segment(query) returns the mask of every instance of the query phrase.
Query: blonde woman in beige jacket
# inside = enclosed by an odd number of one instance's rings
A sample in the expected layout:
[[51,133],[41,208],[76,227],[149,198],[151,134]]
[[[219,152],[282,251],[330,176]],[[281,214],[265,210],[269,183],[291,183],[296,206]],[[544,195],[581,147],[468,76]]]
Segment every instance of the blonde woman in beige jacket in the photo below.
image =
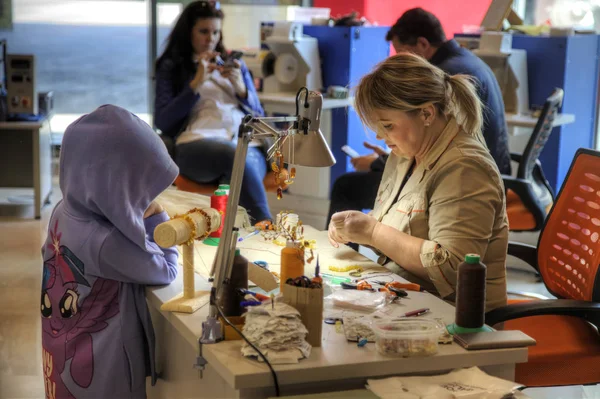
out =
[[351,242],[371,247],[380,254],[379,263],[405,278],[450,301],[454,301],[457,281],[457,267],[468,253],[478,253],[487,268],[486,297],[486,311],[506,304],[506,261],[508,234],[504,188],[499,171],[482,138],[482,106],[477,96],[472,78],[465,75],[451,76],[415,54],[400,53],[382,62],[374,71],[363,78],[356,89],[355,107],[363,123],[376,132],[379,139],[383,139],[392,152],[387,162],[373,211],[368,215],[355,211],[340,212],[333,215],[329,225],[329,238],[334,246]]

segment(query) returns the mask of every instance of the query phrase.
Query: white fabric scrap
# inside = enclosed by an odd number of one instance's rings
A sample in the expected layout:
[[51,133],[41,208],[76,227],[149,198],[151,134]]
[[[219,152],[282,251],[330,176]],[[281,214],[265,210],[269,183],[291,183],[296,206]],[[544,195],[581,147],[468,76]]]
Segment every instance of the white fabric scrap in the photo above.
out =
[[412,377],[395,377],[377,380],[369,379],[367,387],[381,399],[496,399],[511,398],[522,385],[488,375],[477,367],[456,370],[447,374],[436,376]]
[[[245,315],[246,320],[243,329],[244,334],[267,358],[271,364],[282,364],[297,363],[300,359],[308,357],[311,351],[311,346],[305,341],[308,331],[301,321],[299,312],[294,308],[284,303],[276,302],[273,308],[270,302],[261,306],[251,307]],[[256,351],[245,342],[242,348],[242,355],[248,357],[257,357],[259,361],[263,361]]]
[[345,335],[347,340],[352,341],[357,341],[358,337],[367,339],[368,342],[375,342],[375,334],[372,329],[370,325],[372,320],[371,317],[358,315],[343,315],[343,326]]

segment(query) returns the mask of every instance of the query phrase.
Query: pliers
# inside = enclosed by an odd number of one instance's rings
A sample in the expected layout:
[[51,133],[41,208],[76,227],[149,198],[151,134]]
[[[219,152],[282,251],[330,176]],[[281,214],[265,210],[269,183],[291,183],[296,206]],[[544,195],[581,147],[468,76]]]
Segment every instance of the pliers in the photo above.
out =
[[[356,283],[348,283],[344,282],[341,284],[342,288],[347,289],[354,289],[361,290],[376,291],[373,287],[368,282],[363,280]],[[406,291],[391,286],[389,287],[380,287],[377,291],[382,292],[387,292],[395,294],[398,297],[405,297],[408,295]]]
[[389,289],[392,287],[398,289],[406,290],[411,291],[422,291],[421,286],[415,283],[404,283],[397,281],[388,282],[380,281],[372,281],[375,283],[383,286]]

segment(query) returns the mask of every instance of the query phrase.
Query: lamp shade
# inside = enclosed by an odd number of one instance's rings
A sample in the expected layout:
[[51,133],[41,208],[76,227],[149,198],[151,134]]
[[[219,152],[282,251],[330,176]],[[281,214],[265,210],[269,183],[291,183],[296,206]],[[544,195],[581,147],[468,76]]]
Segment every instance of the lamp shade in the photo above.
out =
[[291,159],[286,160],[294,165],[313,167],[328,167],[333,166],[336,162],[335,158],[330,149],[323,135],[320,130],[310,131],[306,134],[299,132],[287,138],[283,146],[284,154],[290,154]]

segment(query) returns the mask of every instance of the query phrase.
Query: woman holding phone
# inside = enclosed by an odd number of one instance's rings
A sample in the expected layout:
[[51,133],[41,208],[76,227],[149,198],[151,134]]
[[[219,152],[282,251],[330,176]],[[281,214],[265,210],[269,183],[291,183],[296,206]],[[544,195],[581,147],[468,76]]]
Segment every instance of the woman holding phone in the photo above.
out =
[[[223,44],[222,29],[223,13],[218,2],[208,1],[197,1],[189,4],[181,14],[168,38],[165,50],[156,63],[156,93],[154,114],[156,126],[166,135],[177,139],[175,160],[183,176],[200,184],[229,183],[231,177],[238,130],[245,114],[264,115],[251,75],[244,63],[234,57],[240,53],[228,55]],[[247,209],[251,217],[258,223],[271,220],[263,180],[267,172],[267,162],[258,145],[249,147],[239,203]]]

